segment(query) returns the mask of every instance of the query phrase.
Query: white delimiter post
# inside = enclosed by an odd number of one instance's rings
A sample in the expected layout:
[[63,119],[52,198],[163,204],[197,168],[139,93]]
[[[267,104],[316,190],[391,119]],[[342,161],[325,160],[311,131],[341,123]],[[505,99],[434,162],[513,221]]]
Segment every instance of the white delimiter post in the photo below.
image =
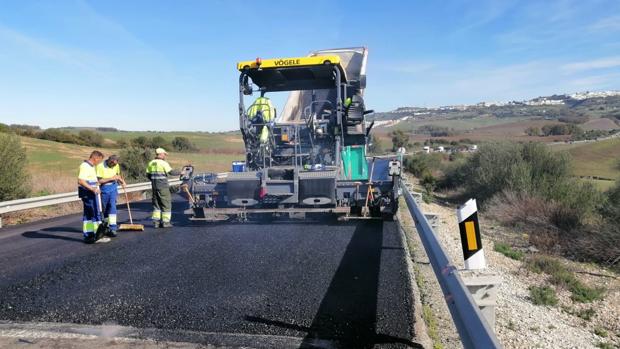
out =
[[482,245],[479,226],[476,201],[475,199],[471,199],[457,209],[457,215],[465,264],[465,268],[469,270],[486,268],[486,262]]
[[488,323],[494,328],[495,324],[495,311],[497,291],[501,280],[498,274],[493,272],[488,271],[481,239],[480,229],[478,219],[477,207],[475,199],[471,199],[457,209],[457,214],[464,258],[465,270],[458,271]]

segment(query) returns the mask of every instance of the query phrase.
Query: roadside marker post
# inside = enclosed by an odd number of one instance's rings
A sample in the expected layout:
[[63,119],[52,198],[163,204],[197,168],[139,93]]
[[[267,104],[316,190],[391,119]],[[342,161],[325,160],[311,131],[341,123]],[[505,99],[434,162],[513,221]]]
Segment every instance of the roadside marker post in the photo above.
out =
[[464,258],[465,262],[465,268],[469,270],[478,269],[486,269],[486,262],[482,245],[479,226],[476,201],[475,199],[471,199],[457,209],[457,214]]
[[502,280],[497,273],[486,270],[487,266],[483,248],[477,210],[476,199],[471,199],[457,209],[457,216],[458,220],[464,259],[465,270],[458,271],[487,322],[493,329],[495,326],[495,310],[497,295],[497,291]]

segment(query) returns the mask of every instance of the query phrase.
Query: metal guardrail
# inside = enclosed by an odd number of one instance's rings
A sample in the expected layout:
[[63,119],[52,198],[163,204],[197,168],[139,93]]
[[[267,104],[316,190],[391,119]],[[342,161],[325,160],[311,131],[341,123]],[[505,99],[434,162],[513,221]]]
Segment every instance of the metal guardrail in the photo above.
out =
[[[66,193],[49,195],[45,196],[22,199],[0,202],[0,215],[6,213],[53,205],[66,203],[80,201],[77,191]],[[151,182],[143,182],[139,183],[130,184],[126,186],[126,192],[132,192],[151,190]],[[175,179],[177,180],[169,180],[169,185],[177,185],[181,184],[181,180]],[[120,194],[125,192],[122,188],[119,188]],[[2,226],[2,221],[0,216],[0,229]]]
[[403,182],[401,186],[409,210],[414,220],[418,232],[440,286],[463,345],[465,349],[492,348],[502,348],[502,347],[493,330],[487,323],[459,274],[457,268],[453,265],[423,213],[417,204],[413,196]]

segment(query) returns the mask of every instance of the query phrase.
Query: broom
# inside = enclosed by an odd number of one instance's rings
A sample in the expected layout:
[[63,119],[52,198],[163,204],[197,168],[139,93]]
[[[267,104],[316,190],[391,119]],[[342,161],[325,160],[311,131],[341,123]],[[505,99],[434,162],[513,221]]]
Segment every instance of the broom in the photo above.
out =
[[133,221],[130,206],[126,189],[124,179],[122,176],[122,182],[121,184],[124,192],[130,223],[131,224],[120,224],[118,229],[122,231],[144,231],[144,225],[140,224],[134,224]]

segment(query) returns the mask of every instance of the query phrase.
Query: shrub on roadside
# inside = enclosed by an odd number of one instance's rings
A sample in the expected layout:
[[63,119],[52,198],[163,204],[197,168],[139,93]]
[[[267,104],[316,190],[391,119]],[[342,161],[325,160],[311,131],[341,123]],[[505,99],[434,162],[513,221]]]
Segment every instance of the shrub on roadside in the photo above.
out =
[[527,260],[526,267],[530,270],[537,273],[544,273],[549,275],[549,282],[555,285],[566,289],[571,292],[571,299],[577,302],[586,303],[601,299],[604,295],[606,289],[595,287],[591,287],[582,283],[569,269],[558,260],[554,258],[546,256],[536,256]]
[[553,306],[557,305],[558,301],[555,290],[548,286],[532,286],[529,288],[530,298],[533,304],[538,305]]
[[524,255],[523,252],[514,250],[510,245],[503,243],[499,242],[495,242],[494,245],[494,251],[498,252],[512,259],[517,260],[522,260]]
[[18,136],[12,134],[0,133],[0,159],[2,159],[2,166],[0,166],[0,201],[4,201],[23,198],[29,196],[31,189],[30,175],[27,168],[27,162],[26,149],[22,147],[21,142]]
[[147,179],[146,174],[146,168],[148,164],[153,157],[152,150],[148,148],[131,147],[121,151],[120,156],[121,160],[120,164],[122,172],[127,179],[133,181],[143,181]]

